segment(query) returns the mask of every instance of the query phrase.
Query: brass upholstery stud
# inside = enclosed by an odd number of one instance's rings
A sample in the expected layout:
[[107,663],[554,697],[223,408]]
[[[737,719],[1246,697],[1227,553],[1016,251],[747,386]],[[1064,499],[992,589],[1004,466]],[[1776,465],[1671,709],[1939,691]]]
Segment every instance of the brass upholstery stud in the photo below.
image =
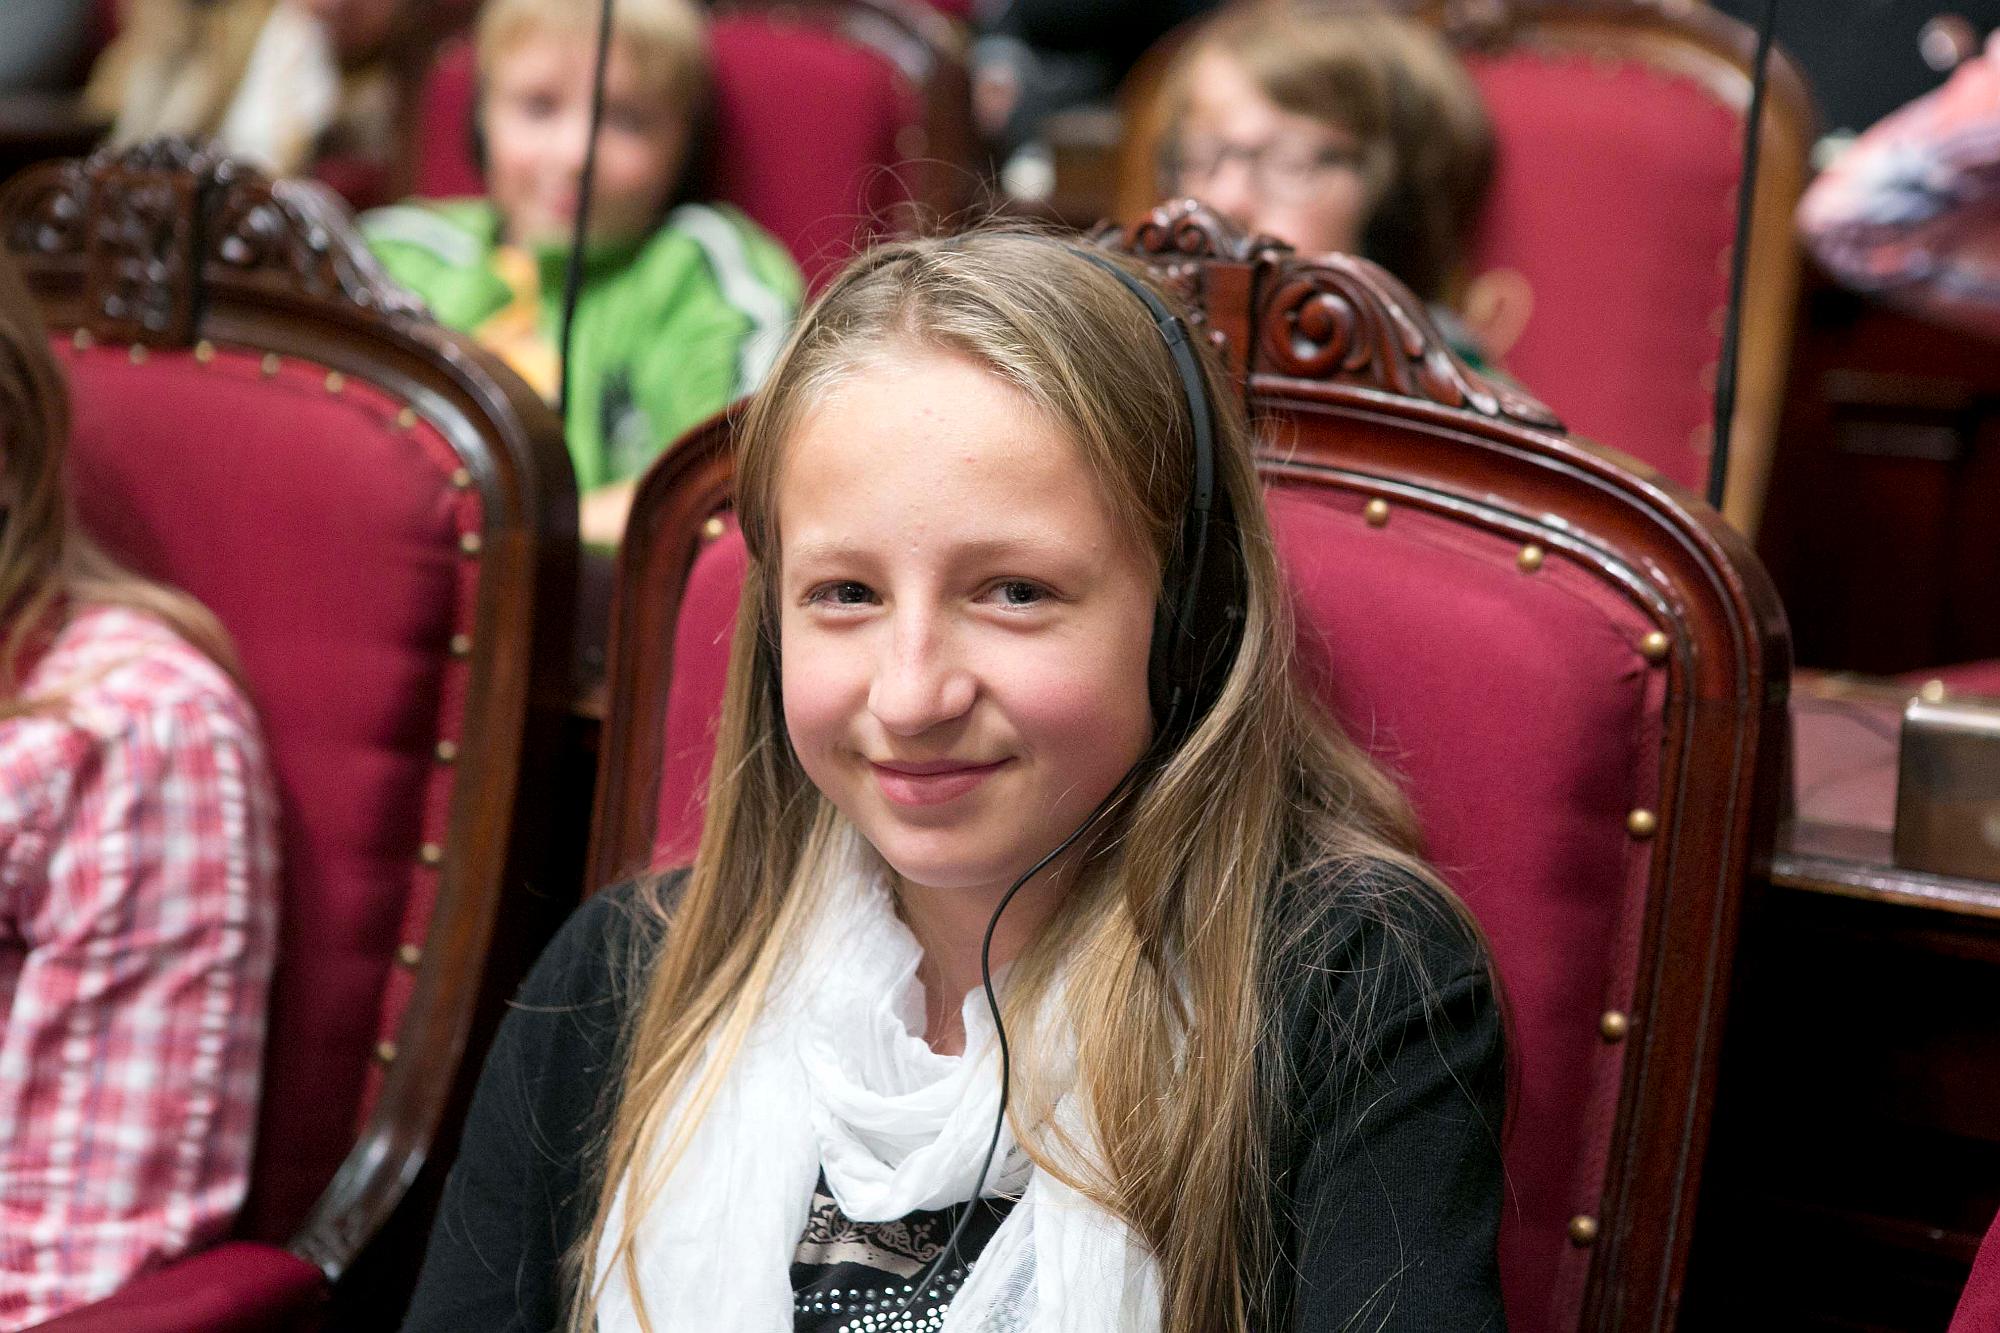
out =
[[73,349],[79,352],[89,350],[94,344],[93,336],[87,328],[79,327],[73,331],[70,341]]
[[1667,637],[1663,632],[1655,630],[1645,635],[1640,642],[1639,649],[1642,656],[1649,662],[1658,662],[1666,658],[1670,645]]
[[1599,1028],[1601,1037],[1608,1043],[1622,1042],[1629,1032],[1629,1018],[1625,1013],[1615,1010],[1608,1010],[1601,1016]]
[[198,341],[194,349],[194,357],[198,364],[207,365],[213,361],[215,354],[215,346],[211,341],[204,339]]
[[399,947],[397,956],[399,962],[405,966],[414,967],[420,963],[422,958],[422,948],[415,943],[405,943]]
[[438,740],[435,750],[435,756],[439,762],[448,764],[455,762],[458,755],[458,747],[454,741],[447,739]]
[[1545,558],[1545,553],[1542,547],[1534,543],[1528,543],[1521,548],[1517,557],[1517,566],[1522,572],[1533,573],[1541,567]]
[[375,1057],[382,1064],[390,1064],[394,1062],[398,1053],[396,1043],[384,1040],[378,1043],[375,1049]]
[[136,365],[142,365],[146,363],[149,355],[149,351],[145,344],[135,343],[128,349],[128,357],[131,364]]
[[451,476],[451,484],[456,489],[462,490],[469,489],[472,484],[472,476],[468,469],[461,467],[454,470]]
[[726,524],[720,516],[712,516],[703,523],[702,534],[705,539],[712,542],[721,538],[726,530]]
[[1572,1218],[1568,1225],[1568,1235],[1572,1243],[1580,1248],[1592,1246],[1599,1233],[1599,1224],[1597,1218],[1587,1215],[1579,1215]]
[[338,371],[328,371],[324,383],[326,391],[332,395],[340,395],[344,390],[346,381],[344,375]]
[[472,647],[471,635],[460,633],[452,636],[450,643],[450,651],[453,656],[462,658],[470,655]]
[[435,842],[425,842],[419,849],[419,858],[424,865],[434,866],[440,864],[443,858],[443,848]]
[[267,353],[262,359],[260,366],[262,375],[267,378],[273,377],[278,374],[281,364],[281,358],[275,353]]
[[1378,497],[1370,500],[1364,508],[1364,517],[1369,525],[1378,528],[1386,525],[1390,516],[1390,506],[1385,499]]
[[1925,702],[1934,703],[1943,701],[1947,693],[1947,688],[1944,681],[1938,678],[1933,678],[1923,683],[1918,692],[1920,698]]
[[398,428],[405,431],[413,429],[419,419],[413,407],[404,406],[398,413],[395,421]]
[[1626,822],[1628,832],[1635,838],[1649,838],[1656,832],[1658,824],[1657,816],[1650,809],[1638,808],[1631,811]]
[[482,546],[482,540],[479,533],[469,531],[462,534],[459,540],[459,546],[462,553],[469,556],[478,554]]

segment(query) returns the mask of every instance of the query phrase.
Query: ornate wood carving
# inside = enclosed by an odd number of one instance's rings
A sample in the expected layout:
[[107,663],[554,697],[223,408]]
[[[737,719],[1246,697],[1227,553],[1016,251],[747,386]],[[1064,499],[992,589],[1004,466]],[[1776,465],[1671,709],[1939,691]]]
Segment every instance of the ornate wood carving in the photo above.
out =
[[86,160],[47,164],[23,174],[0,192],[0,232],[9,248],[26,256],[73,263],[81,270],[86,325],[104,340],[162,345],[186,344],[198,336],[208,285],[221,283],[345,302],[390,316],[420,316],[422,304],[390,281],[348,226],[344,207],[316,183],[271,180],[253,166],[186,139],[167,138],[96,154]]
[[1280,261],[1265,284],[1255,318],[1259,341],[1259,368],[1295,378],[1361,385],[1529,425],[1561,430],[1561,422],[1548,408],[1513,386],[1477,372],[1456,356],[1416,297],[1379,266],[1355,256],[1329,255]]
[[[1116,247],[1146,262],[1158,279],[1188,303],[1192,324],[1205,329],[1236,373],[1273,373],[1297,379],[1361,386],[1538,427],[1561,430],[1561,423],[1548,408],[1513,386],[1478,373],[1455,355],[1415,295],[1372,261],[1341,255],[1302,257],[1271,237],[1247,235],[1205,205],[1191,199],[1168,202],[1128,229],[1106,224],[1093,233],[1094,243]],[[1251,315],[1242,330],[1224,328],[1203,313],[1248,309]],[[1235,303],[1222,299],[1237,284],[1249,285]]]

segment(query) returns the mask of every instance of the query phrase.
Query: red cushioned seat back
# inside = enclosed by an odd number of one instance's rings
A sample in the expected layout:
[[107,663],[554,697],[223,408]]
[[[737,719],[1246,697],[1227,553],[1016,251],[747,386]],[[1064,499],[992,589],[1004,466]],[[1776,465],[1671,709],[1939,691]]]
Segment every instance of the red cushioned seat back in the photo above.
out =
[[[1252,248],[1197,205],[1171,205],[1125,235],[1124,244],[1159,265],[1197,305],[1260,423],[1267,505],[1301,624],[1300,666],[1350,734],[1400,780],[1414,801],[1433,861],[1487,930],[1506,1000],[1512,1073],[1500,1266],[1511,1328],[1576,1329],[1622,1307],[1638,1327],[1670,1327],[1687,1249],[1747,845],[1775,810],[1775,772],[1757,742],[1780,728],[1787,667],[1782,614],[1755,558],[1715,513],[1643,481],[1589,446],[1566,439],[1541,406],[1452,362],[1410,295],[1366,262]],[[728,421],[683,440],[643,485],[621,570],[603,784],[592,848],[599,877],[640,860],[683,862],[695,848],[745,553],[729,519]]]
[[252,1191],[241,1232],[257,1239],[286,1240],[347,1154],[379,1084],[378,1043],[395,1041],[413,974],[396,963],[399,945],[426,933],[439,877],[422,848],[442,844],[456,770],[435,761],[439,742],[460,743],[468,670],[451,641],[472,631],[479,567],[460,553],[462,535],[483,530],[479,492],[452,484],[460,459],[428,423],[399,427],[400,404],[355,379],[330,394],[326,367],[287,358],[268,375],[261,355],[221,347],[204,364],[187,352],[157,351],[135,365],[123,346],[75,350],[66,338],[57,344],[74,386],[73,482],[85,526],[135,569],[183,588],[211,607],[232,634],[268,742],[281,808],[283,900],[281,937]]
[[1554,409],[1574,431],[1611,443],[1684,485],[1700,488],[1706,476],[1715,374],[1720,350],[1742,144],[1742,115],[1692,78],[1590,54],[1516,48],[1468,60],[1493,120],[1500,148],[1495,185],[1476,241],[1472,270],[1511,269],[1526,277],[1533,294],[1532,314],[1507,360],[1508,369]]
[[438,199],[477,196],[485,192],[484,176],[476,156],[473,128],[477,107],[477,59],[471,39],[460,37],[440,44],[418,94],[413,192],[420,197]]
[[911,197],[907,180],[895,170],[914,131],[922,132],[924,109],[920,92],[883,53],[818,25],[807,25],[774,13],[745,12],[718,18],[712,26],[717,98],[717,195],[741,208],[784,243],[814,285],[831,276],[868,237],[891,229],[894,208]]

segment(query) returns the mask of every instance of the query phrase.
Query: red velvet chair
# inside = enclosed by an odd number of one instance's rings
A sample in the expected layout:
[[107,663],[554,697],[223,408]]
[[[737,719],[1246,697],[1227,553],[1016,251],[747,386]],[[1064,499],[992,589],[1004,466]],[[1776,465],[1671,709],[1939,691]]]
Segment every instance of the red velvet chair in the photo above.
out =
[[1947,1333],[1995,1333],[2000,1330],[2000,1218],[1989,1230],[1975,1259],[1972,1272]]
[[[872,235],[904,230],[926,212],[948,216],[970,200],[974,184],[968,79],[958,31],[945,16],[911,0],[821,0],[805,4],[728,3],[717,8],[711,31],[717,79],[715,197],[735,204],[784,242],[812,282],[827,276]],[[482,193],[482,173],[473,157],[471,126],[476,99],[476,64],[470,41],[458,41],[441,50],[421,97],[416,189],[426,198]]]
[[[1161,210],[1119,242],[1153,261],[1199,308],[1270,434],[1263,464],[1272,515],[1301,610],[1304,661],[1352,733],[1404,779],[1419,808],[1434,859],[1488,929],[1510,1006],[1516,1079],[1502,1263],[1510,1325],[1519,1330],[1672,1328],[1688,1246],[1746,858],[1773,821],[1778,778],[1767,740],[1781,728],[1789,649],[1773,591],[1743,541],[1702,504],[1565,435],[1543,408],[1455,363],[1406,291],[1366,262],[1251,247],[1200,209]],[[620,563],[590,874],[594,883],[685,858],[696,840],[743,554],[731,522],[727,417],[683,439],[643,480]]]
[[[557,423],[532,392],[384,279],[327,192],[306,182],[274,182],[180,141],[165,141],[21,176],[0,195],[0,234],[28,274],[74,388],[73,484],[85,525],[132,567],[182,586],[217,612],[236,642],[280,785],[284,902],[258,1143],[249,1196],[231,1242],[140,1278],[112,1299],[47,1325],[51,1330],[262,1330],[393,1325],[424,1222],[423,1205],[446,1156],[480,1042],[553,916],[544,781],[567,686],[568,603],[574,583],[576,497]],[[366,1250],[407,1198],[398,1248]]]
[[[1446,27],[1485,97],[1500,143],[1497,177],[1472,255],[1474,271],[1508,268],[1527,278],[1533,310],[1507,361],[1508,369],[1586,436],[1607,441],[1684,486],[1704,490],[1713,436],[1713,405],[1755,37],[1744,25],[1703,5],[1656,5],[1638,0],[1504,0],[1462,20],[1468,7],[1450,7]],[[1762,137],[1738,394],[1724,512],[1753,536],[1762,509],[1788,361],[1800,270],[1790,219],[1808,174],[1816,120],[1805,84],[1790,60],[1774,52]]]

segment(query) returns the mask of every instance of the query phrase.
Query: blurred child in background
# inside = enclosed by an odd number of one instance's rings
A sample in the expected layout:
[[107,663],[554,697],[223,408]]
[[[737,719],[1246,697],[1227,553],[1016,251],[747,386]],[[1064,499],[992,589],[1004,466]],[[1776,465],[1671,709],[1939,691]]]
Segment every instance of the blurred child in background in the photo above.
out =
[[[734,208],[698,201],[711,79],[705,23],[690,0],[618,0],[590,207],[585,273],[575,321],[566,434],[583,502],[582,535],[590,545],[614,546],[622,534],[637,474],[681,432],[756,387],[776,355],[801,295],[801,276],[781,245]],[[477,119],[489,192],[484,199],[405,205],[364,216],[363,233],[393,274],[425,299],[444,323],[474,334],[553,402],[559,383],[559,310],[587,143],[598,7],[594,0],[490,0],[478,20],[477,47],[481,86]]]
[[1476,362],[1505,354],[1526,318],[1509,291],[1492,291],[1465,272],[1466,248],[1491,185],[1496,153],[1492,126],[1472,80],[1438,36],[1412,21],[1373,9],[1259,5],[1228,11],[1200,29],[1180,54],[1168,79],[1169,108],[1162,166],[1165,191],[1200,199],[1251,232],[1270,235],[1303,251],[1360,253],[1390,270],[1426,302],[1456,351]]

